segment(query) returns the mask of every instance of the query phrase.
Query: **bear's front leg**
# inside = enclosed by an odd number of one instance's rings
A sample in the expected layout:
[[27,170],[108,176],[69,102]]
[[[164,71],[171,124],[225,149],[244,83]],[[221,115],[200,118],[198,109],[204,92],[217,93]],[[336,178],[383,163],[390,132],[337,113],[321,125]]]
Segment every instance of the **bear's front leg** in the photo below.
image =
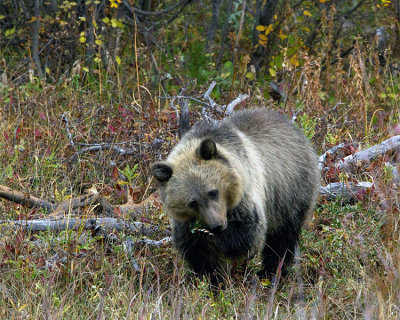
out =
[[200,275],[205,275],[209,277],[213,285],[218,285],[222,280],[220,259],[218,251],[215,247],[214,239],[210,238],[203,234],[197,232],[193,232],[190,227],[190,223],[184,222],[174,222],[173,227],[173,242],[176,249],[180,252],[196,274]]

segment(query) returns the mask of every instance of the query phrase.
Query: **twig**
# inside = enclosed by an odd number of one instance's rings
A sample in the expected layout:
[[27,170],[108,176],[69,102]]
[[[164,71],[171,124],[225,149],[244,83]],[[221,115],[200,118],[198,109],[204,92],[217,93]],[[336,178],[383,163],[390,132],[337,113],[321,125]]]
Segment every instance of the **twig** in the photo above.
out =
[[183,105],[181,108],[181,116],[179,119],[178,134],[179,138],[183,137],[183,136],[190,128],[190,123],[189,108],[188,101],[186,100],[184,100]]
[[189,96],[185,96],[179,95],[177,96],[173,96],[175,97],[169,96],[158,96],[159,99],[174,99],[172,98],[181,99],[187,99],[192,100],[200,104],[207,106],[209,106],[209,103],[204,102],[196,98]]
[[342,143],[340,144],[335,146],[326,151],[325,153],[320,156],[319,157],[319,161],[318,159],[319,165],[318,164],[319,168],[321,171],[324,167],[326,158],[328,154],[332,154],[331,155],[335,153],[340,149],[344,148],[345,144],[346,143]]
[[295,312],[296,319],[300,320],[304,320],[307,319],[305,311],[304,285],[301,267],[300,254],[300,250],[298,245],[296,245],[295,250],[294,258],[295,264],[295,274],[296,282],[298,286],[297,294],[297,298],[295,302],[295,306],[296,314]]
[[170,237],[166,237],[160,240],[143,239],[137,242],[139,244],[151,246],[154,246],[158,248],[171,242],[172,240],[172,238]]
[[70,122],[66,115],[66,113],[63,113],[61,118],[63,119],[61,120],[65,122],[65,125],[67,133],[68,138],[71,145],[71,146],[75,148],[75,143],[74,143],[72,135],[69,129]]
[[298,116],[301,111],[300,109],[299,109],[294,112],[294,111],[292,108],[293,115],[291,119],[291,122],[294,123],[295,123],[296,120]]
[[81,154],[92,151],[107,150],[113,150],[113,151],[122,155],[131,155],[136,153],[137,149],[133,147],[132,149],[126,149],[119,147],[116,145],[112,143],[102,143],[100,144],[94,144],[88,147],[82,149],[76,152],[74,155],[70,157],[69,161],[72,162],[76,161]]
[[254,319],[254,315],[255,315],[254,311],[254,307],[255,301],[257,297],[257,289],[259,282],[258,278],[256,276],[251,279],[250,284],[251,291],[250,295],[251,296],[246,299],[245,309],[243,315],[241,319],[245,320],[249,320]]
[[[225,110],[225,114],[231,114],[233,111],[235,106],[240,103],[249,98],[249,95],[245,94],[239,94],[239,95],[236,99],[232,101],[227,105]],[[225,106],[221,107],[224,108]]]
[[123,244],[123,248],[125,253],[128,257],[135,272],[139,272],[140,270],[136,260],[134,257],[134,247],[135,243],[133,242],[131,238],[128,238],[124,240],[122,244]]
[[273,286],[269,296],[268,301],[267,312],[265,316],[265,319],[271,319],[272,307],[273,309],[275,295],[278,287],[281,276],[281,273],[283,265],[286,256],[286,252],[280,261],[280,262],[277,269],[276,274],[273,279]]
[[[217,105],[214,100],[210,97],[210,95],[216,84],[215,80],[214,82],[213,80],[206,92],[204,93],[203,98],[207,100],[209,102],[209,106],[212,108],[213,108]],[[204,110],[205,112],[205,109],[202,109],[202,114]]]
[[166,23],[167,25],[174,21],[183,11],[189,3],[190,3],[194,0],[186,0],[185,4],[184,2],[183,4],[180,8]]
[[324,307],[325,301],[323,289],[323,278],[321,275],[316,286],[317,288],[317,295],[314,301],[313,302],[313,306],[310,313],[310,320],[314,320],[321,319],[325,313],[324,312]]
[[132,141],[127,141],[123,142],[118,142],[108,143],[104,142],[96,143],[79,143],[76,145],[88,147],[90,146],[107,145],[113,145],[115,146],[120,145],[124,145],[132,143]]

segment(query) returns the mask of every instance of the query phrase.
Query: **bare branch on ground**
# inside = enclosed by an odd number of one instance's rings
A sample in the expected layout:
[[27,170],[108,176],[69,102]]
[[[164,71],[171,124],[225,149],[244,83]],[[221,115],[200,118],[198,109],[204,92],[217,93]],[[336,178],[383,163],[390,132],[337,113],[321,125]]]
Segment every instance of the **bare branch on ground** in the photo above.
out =
[[68,161],[73,162],[77,160],[81,154],[92,151],[107,150],[111,150],[122,155],[131,155],[136,153],[137,149],[133,147],[133,148],[129,149],[125,149],[116,145],[113,143],[101,143],[97,144],[94,144],[88,147],[82,149],[76,152]]
[[153,225],[140,222],[129,222],[115,218],[106,217],[104,218],[69,218],[54,220],[43,219],[27,220],[13,220],[15,221],[0,220],[0,228],[12,228],[16,229],[21,228],[25,231],[37,232],[50,230],[58,232],[68,230],[78,230],[82,229],[89,230],[93,230],[98,227],[106,229],[104,230],[122,232],[120,231],[148,236],[161,233],[167,234],[170,233],[166,230],[162,232],[159,227]]
[[65,123],[65,126],[67,133],[68,138],[71,145],[71,146],[75,148],[75,143],[74,143],[72,135],[69,128],[71,123],[70,122],[66,115],[66,113],[62,113],[64,114],[61,117],[62,121],[66,122]]
[[51,212],[55,209],[56,205],[52,203],[42,199],[37,198],[27,193],[23,193],[2,185],[0,185],[0,198],[2,198],[22,205],[31,208],[43,208],[50,212]]
[[396,135],[372,147],[358,152],[354,154],[348,156],[339,161],[336,165],[336,169],[342,169],[346,171],[351,171],[352,167],[356,167],[369,162],[378,156],[380,156],[390,152],[396,152],[400,150],[400,135]]
[[80,215],[83,211],[87,209],[95,211],[97,215],[101,214],[108,217],[114,217],[116,212],[125,217],[129,217],[131,220],[135,220],[138,216],[142,216],[152,205],[152,203],[157,200],[155,194],[151,195],[141,203],[135,203],[130,195],[128,195],[128,200],[125,204],[112,206],[104,197],[102,197],[99,193],[93,192],[76,197],[73,197],[56,204],[40,199],[29,194],[17,191],[5,186],[0,185],[0,198],[2,198],[22,205],[31,208],[43,208],[54,218],[60,218],[71,215]]
[[334,155],[332,154],[336,153],[339,149],[342,149],[345,145],[345,143],[341,143],[341,144],[335,146],[326,151],[325,153],[318,157],[320,158],[318,159],[319,165],[319,169],[322,171],[324,167],[326,158],[328,154]]
[[334,182],[336,183],[331,183],[324,187],[320,185],[320,194],[330,199],[334,199],[338,197],[342,197],[344,199],[349,200],[353,200],[358,199],[359,194],[367,194],[369,190],[373,187],[373,182],[360,182],[356,184],[352,183],[338,182]]

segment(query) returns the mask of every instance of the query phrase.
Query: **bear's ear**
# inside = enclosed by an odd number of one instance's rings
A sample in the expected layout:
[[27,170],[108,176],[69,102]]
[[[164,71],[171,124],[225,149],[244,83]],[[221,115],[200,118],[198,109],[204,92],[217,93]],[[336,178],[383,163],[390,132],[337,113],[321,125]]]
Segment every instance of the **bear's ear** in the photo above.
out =
[[171,166],[165,162],[156,162],[151,165],[151,170],[155,178],[161,183],[166,182],[169,180],[173,173],[173,170]]
[[205,138],[201,143],[198,151],[200,156],[203,160],[209,160],[213,158],[217,155],[217,148],[215,142],[210,138]]

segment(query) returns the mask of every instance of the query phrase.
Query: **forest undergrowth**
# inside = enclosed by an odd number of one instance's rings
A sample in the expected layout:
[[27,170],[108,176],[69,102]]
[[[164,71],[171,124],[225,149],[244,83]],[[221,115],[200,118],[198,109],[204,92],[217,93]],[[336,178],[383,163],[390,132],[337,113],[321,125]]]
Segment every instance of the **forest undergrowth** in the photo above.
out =
[[[201,119],[203,105],[209,103],[203,96],[214,79],[217,84],[210,96],[218,105],[226,105],[241,94],[250,95],[234,109],[259,107],[275,109],[287,115],[301,128],[320,154],[341,143],[343,148],[333,154],[328,154],[322,174],[321,185],[337,182],[348,184],[371,182],[373,186],[354,195],[351,200],[340,196],[333,198],[321,197],[302,234],[299,259],[286,278],[273,285],[269,279],[260,279],[255,275],[262,265],[259,258],[233,263],[226,275],[226,288],[212,291],[207,279],[197,279],[169,243],[156,247],[140,242],[144,237],[116,231],[111,238],[83,229],[79,230],[28,232],[10,226],[3,221],[47,219],[49,214],[43,209],[28,208],[2,199],[0,204],[0,319],[396,319],[400,319],[399,175],[400,152],[383,155],[345,170],[334,166],[344,157],[400,134],[400,84],[396,56],[387,54],[385,65],[380,62],[380,53],[363,38],[355,38],[352,53],[342,57],[339,53],[327,62],[320,53],[330,51],[330,38],[334,33],[328,16],[326,20],[326,39],[315,52],[298,47],[295,56],[283,55],[279,71],[267,70],[268,77],[253,76],[248,55],[241,53],[217,72],[211,55],[202,55],[203,48],[177,38],[175,42],[187,47],[183,59],[173,57],[173,53],[153,55],[143,43],[133,43],[135,55],[127,63],[130,47],[121,48],[119,61],[106,66],[99,62],[90,71],[79,58],[68,72],[43,77],[21,67],[19,54],[7,47],[2,48],[0,94],[0,184],[55,203],[75,197],[89,190],[95,190],[113,204],[126,203],[128,195],[139,204],[157,190],[148,168],[153,161],[164,159],[178,139],[177,109],[188,101],[192,124]],[[136,220],[168,233],[170,226],[158,200]],[[161,73],[171,75],[164,83],[149,71],[156,58]],[[274,96],[268,78],[275,75],[279,96]],[[80,214],[85,219],[95,216],[95,210],[89,206]],[[127,238],[134,244],[132,259],[125,248]],[[224,116],[208,105],[207,111],[218,120]],[[86,148],[102,144],[114,146],[81,151]],[[161,239],[162,235],[156,231],[148,239]],[[175,30],[172,26],[163,31],[167,37]],[[126,218],[116,211],[115,217]],[[178,95],[190,98],[173,98]]]

